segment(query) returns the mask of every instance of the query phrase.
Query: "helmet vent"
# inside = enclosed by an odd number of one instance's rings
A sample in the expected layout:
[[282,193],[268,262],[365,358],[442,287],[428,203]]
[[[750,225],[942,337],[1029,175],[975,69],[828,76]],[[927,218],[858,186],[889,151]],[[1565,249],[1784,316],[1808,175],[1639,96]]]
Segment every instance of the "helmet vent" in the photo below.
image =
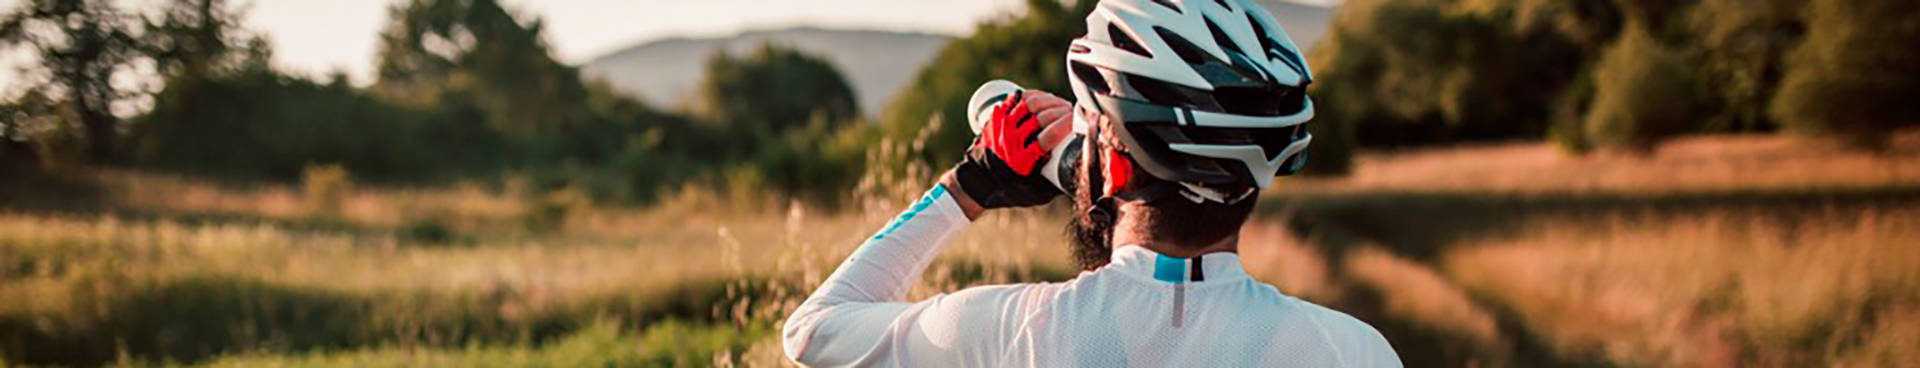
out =
[[1231,54],[1238,54],[1245,55],[1244,51],[1238,47],[1237,43],[1230,39],[1221,28],[1215,22],[1210,19],[1206,19],[1205,23],[1211,35],[1216,43],[1224,50]]
[[1179,7],[1175,5],[1169,0],[1152,0],[1153,3],[1157,4],[1172,10],[1177,13],[1184,13]]
[[1150,52],[1146,50],[1138,40],[1130,34],[1117,26],[1109,24],[1108,29],[1109,37],[1115,47],[1145,57],[1151,58],[1152,56]]
[[1271,52],[1279,49],[1278,45],[1272,40],[1273,38],[1267,30],[1264,24],[1258,21],[1253,15],[1249,14],[1247,19],[1254,33],[1260,44],[1266,50],[1262,50],[1270,59],[1273,55]]
[[[1269,59],[1277,58],[1304,78],[1310,78],[1304,66],[1304,62],[1298,56],[1287,48],[1280,45],[1275,37],[1271,36],[1264,24],[1250,14],[1247,19],[1253,26],[1255,33],[1266,52]],[[1303,80],[1302,87],[1307,83]]]
[[1194,101],[1166,83],[1148,78],[1131,75],[1126,75],[1128,86],[1132,89],[1130,97],[1153,104],[1169,106],[1192,106]]
[[1109,94],[1111,89],[1106,79],[1097,68],[1080,62],[1071,62],[1072,74],[1081,80],[1082,84],[1094,92],[1102,94]]
[[1161,27],[1154,27],[1155,32],[1164,40],[1168,47],[1172,48],[1175,52],[1182,60],[1190,65],[1198,65],[1206,62],[1206,58],[1200,49],[1185,38],[1173,32]]
[[1263,152],[1269,160],[1277,158],[1284,153],[1286,148],[1304,135],[1304,125],[1298,125],[1288,128],[1282,128],[1252,129],[1250,133],[1253,137],[1255,142],[1261,147]]
[[1281,116],[1295,114],[1304,108],[1304,97],[1297,88],[1280,85],[1270,85],[1265,87],[1220,87],[1215,89],[1213,95],[1220,105],[1224,107],[1227,113],[1260,116]]
[[1233,6],[1229,4],[1226,0],[1214,0],[1214,2],[1227,9],[1230,11],[1234,10]]

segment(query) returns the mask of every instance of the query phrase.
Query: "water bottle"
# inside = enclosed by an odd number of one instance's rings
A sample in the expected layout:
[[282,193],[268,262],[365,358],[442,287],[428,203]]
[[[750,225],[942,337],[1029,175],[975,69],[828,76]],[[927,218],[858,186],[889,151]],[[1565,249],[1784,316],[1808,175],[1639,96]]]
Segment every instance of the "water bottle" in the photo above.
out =
[[[1040,167],[1042,176],[1056,187],[1069,194],[1074,193],[1073,173],[1079,163],[1087,125],[1077,113],[1072,113],[1072,133],[1060,144],[1053,148],[1046,161]],[[981,85],[971,97],[968,103],[968,122],[973,133],[977,136],[992,116],[994,108],[1014,93],[1023,89],[1017,84],[1004,80],[994,80]]]

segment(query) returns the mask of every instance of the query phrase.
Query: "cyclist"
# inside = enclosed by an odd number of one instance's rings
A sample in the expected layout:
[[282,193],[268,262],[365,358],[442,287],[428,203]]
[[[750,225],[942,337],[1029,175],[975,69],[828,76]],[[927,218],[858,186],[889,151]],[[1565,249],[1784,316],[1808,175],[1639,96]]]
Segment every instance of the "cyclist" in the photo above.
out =
[[[1294,173],[1302,166],[1311,137],[1303,127],[1314,111],[1303,90],[1312,79],[1299,53],[1269,13],[1248,0],[1105,0],[1087,18],[1088,34],[1069,45],[1067,66],[1076,104],[1040,92],[1018,93],[996,104],[965,160],[943,175],[929,192],[860,247],[789,317],[783,329],[784,350],[793,361],[809,366],[1095,366],[1231,366],[1396,367],[1401,364],[1385,339],[1370,326],[1345,314],[1279,293],[1275,288],[1247,277],[1237,256],[1237,232],[1274,176]],[[913,303],[899,301],[950,236],[990,209],[1041,205],[1066,194],[1075,202],[1074,255],[1084,271],[1072,281],[975,287]],[[1042,172],[1070,166],[1064,190],[1045,179]],[[1077,157],[1078,165],[1044,166],[1055,155]],[[1086,137],[1069,144],[1069,129]]]

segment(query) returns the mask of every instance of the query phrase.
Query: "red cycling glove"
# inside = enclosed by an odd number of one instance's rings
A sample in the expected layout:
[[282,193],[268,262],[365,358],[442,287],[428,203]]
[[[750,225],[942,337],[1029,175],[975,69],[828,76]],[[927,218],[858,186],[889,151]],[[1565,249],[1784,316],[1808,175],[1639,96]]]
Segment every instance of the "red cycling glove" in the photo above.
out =
[[1045,162],[1049,153],[1040,143],[1040,134],[1043,129],[1035,114],[1029,111],[1022,92],[1016,92],[994,108],[990,119],[982,128],[964,160],[955,167],[955,178],[965,193],[986,209],[1042,205],[1063,193],[1041,175],[1036,167]]

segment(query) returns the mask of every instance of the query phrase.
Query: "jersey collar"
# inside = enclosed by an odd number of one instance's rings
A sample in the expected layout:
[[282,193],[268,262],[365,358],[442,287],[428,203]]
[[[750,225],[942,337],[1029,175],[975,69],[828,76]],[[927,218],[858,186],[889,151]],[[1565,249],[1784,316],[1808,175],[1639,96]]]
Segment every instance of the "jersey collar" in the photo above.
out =
[[1220,252],[1204,254],[1193,258],[1176,258],[1160,254],[1142,246],[1130,245],[1115,248],[1112,253],[1108,267],[1120,272],[1170,283],[1199,283],[1240,280],[1248,277],[1237,254],[1232,252]]

